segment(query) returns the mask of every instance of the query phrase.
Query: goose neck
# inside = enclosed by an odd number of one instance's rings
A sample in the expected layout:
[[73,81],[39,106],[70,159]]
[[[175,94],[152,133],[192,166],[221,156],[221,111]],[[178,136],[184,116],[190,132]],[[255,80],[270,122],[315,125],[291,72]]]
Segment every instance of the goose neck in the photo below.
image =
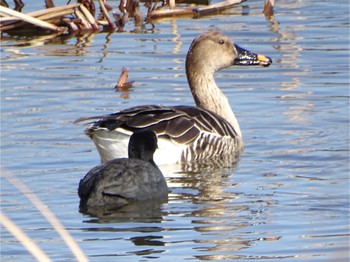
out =
[[214,73],[209,71],[202,70],[202,72],[187,70],[187,77],[190,88],[197,107],[217,113],[219,115],[229,122],[234,128],[239,136],[241,136],[240,128],[238,122],[232,109],[227,98],[219,88],[216,83],[214,77]]

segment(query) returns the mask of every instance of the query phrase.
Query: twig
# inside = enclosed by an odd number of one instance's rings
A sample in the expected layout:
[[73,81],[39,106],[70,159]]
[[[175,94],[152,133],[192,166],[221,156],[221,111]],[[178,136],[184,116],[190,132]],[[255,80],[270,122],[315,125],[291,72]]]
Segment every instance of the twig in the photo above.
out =
[[114,30],[116,29],[116,25],[113,22],[109,16],[108,12],[104,4],[103,0],[98,0],[101,8],[101,10],[103,14],[108,22],[108,24],[110,28],[110,29]]
[[97,25],[95,18],[92,15],[84,5],[80,5],[79,8],[94,30],[98,31],[99,29],[98,23]]
[[150,12],[149,15],[149,19],[153,19],[172,16],[186,16],[190,15],[194,18],[198,18],[202,16],[208,15],[212,15],[214,13],[222,12],[222,11],[233,7],[233,6],[243,2],[247,0],[228,0],[223,2],[222,2],[204,7],[187,7],[178,9],[170,10],[155,10]]
[[[36,11],[28,13],[25,15],[29,16],[42,20],[47,20],[56,17],[62,16],[73,13],[76,7],[79,7],[79,4],[70,4],[72,5],[60,6],[62,7],[57,7],[41,10]],[[9,20],[14,20],[8,22],[13,22],[22,21],[20,20],[22,19],[9,16],[4,18],[0,18],[0,22],[5,22]]]
[[11,173],[1,169],[1,174],[12,184],[17,187],[17,189],[33,203],[33,204],[47,220],[53,227],[58,234],[59,234],[70,249],[78,261],[86,262],[89,260],[86,256],[82,251],[74,239],[63,225],[42,201],[39,197],[32,192],[29,187],[25,185],[22,181],[17,178]]
[[35,257],[38,261],[43,262],[48,262],[52,261],[35,243],[32,239],[27,236],[23,231],[4,214],[0,212],[0,222],[12,235],[16,237],[19,242],[31,253],[33,257]]
[[164,17],[179,16],[192,16],[193,14],[193,8],[191,7],[187,7],[185,8],[169,10],[163,10],[165,9],[158,10],[154,10],[149,13],[149,18],[151,19],[155,19]]
[[91,30],[92,28],[89,22],[85,17],[80,11],[81,10],[76,9],[78,10],[75,10],[75,14],[80,20],[84,30]]
[[[21,13],[8,8],[7,8],[0,6],[0,12],[5,13],[5,14],[20,18],[22,20],[34,25],[38,26],[42,28],[48,29],[55,32],[58,32],[63,31],[60,28],[52,24],[46,22]],[[2,29],[4,28],[0,27],[1,30],[4,30]]]
[[27,15],[35,17],[37,17],[48,14],[52,13],[56,14],[62,12],[62,11],[66,11],[70,10],[72,13],[74,10],[74,8],[76,8],[80,6],[82,4],[71,4],[63,6],[62,6],[45,9],[31,12],[29,13],[27,13]]
[[247,0],[229,0],[215,4],[210,5],[206,7],[194,8],[193,11],[194,12],[193,16],[194,18],[198,18],[202,16],[208,15],[212,15],[214,13],[218,13],[230,8],[234,7],[233,6],[243,2]]

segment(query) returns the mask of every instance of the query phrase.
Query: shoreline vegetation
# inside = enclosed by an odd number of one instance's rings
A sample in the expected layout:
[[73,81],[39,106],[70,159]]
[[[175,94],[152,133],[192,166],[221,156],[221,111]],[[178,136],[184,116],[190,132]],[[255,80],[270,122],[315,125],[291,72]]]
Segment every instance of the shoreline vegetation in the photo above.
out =
[[[40,10],[24,14],[21,11],[24,6],[22,0],[15,0],[15,8],[11,9],[5,0],[1,0],[0,11],[0,30],[2,35],[5,32],[11,33],[20,30],[26,30],[33,34],[46,33],[67,34],[81,32],[123,32],[126,22],[130,20],[134,20],[135,26],[139,27],[144,23],[152,23],[152,21],[159,19],[173,17],[185,17],[195,19],[210,15],[216,15],[247,0],[226,0],[212,5],[209,0],[168,0],[161,3],[157,0],[153,3],[149,0],[142,0],[142,4],[146,7],[146,14],[140,13],[140,4],[139,0],[121,0],[119,5],[118,10],[114,10],[105,0],[77,0],[76,3],[69,3],[63,6],[55,6],[52,0],[45,0],[45,9]],[[274,0],[266,0],[263,11],[266,16],[273,14],[273,10]],[[98,7],[94,4],[98,2]]]

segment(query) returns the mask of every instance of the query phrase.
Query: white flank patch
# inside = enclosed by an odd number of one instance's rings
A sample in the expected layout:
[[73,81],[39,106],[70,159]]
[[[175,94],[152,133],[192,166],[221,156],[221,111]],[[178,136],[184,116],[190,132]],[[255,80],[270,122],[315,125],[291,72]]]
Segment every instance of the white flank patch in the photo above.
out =
[[[104,162],[109,161],[113,159],[118,158],[128,157],[128,144],[131,133],[123,129],[118,128],[118,129],[113,131],[109,131],[105,129],[99,129],[94,131],[93,140],[100,155],[101,161]],[[154,160],[157,165],[172,164],[179,162],[181,158],[181,154],[185,147],[186,146],[177,145],[171,142],[169,139],[159,138],[158,141],[158,148],[155,153]]]
[[131,133],[127,134],[121,133],[114,131],[109,131],[105,129],[99,129],[94,131],[93,140],[99,153],[102,162],[106,162],[118,158],[123,158],[128,157],[128,144]]

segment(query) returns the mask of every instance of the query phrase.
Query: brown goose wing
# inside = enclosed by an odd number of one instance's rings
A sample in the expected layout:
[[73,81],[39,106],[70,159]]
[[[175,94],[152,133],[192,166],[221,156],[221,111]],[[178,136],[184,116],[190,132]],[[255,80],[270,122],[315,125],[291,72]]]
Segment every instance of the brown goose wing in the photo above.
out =
[[211,133],[216,133],[222,136],[229,136],[233,138],[237,137],[237,133],[230,123],[223,118],[219,115],[213,112],[206,110],[201,109],[197,107],[181,106],[175,106],[174,109],[184,112],[195,121],[195,124],[203,131]]
[[206,111],[196,107],[186,106],[167,107],[151,105],[144,106],[137,106],[108,115],[84,118],[81,118],[75,121],[76,122],[95,120],[90,127],[86,131],[86,135],[93,136],[94,131],[100,128],[104,128],[110,131],[120,128],[133,132],[142,129],[149,129],[155,131],[159,137],[165,136],[169,138],[173,141],[180,144],[190,144],[203,132],[216,133],[222,136],[227,136],[236,137],[237,135],[232,126],[224,119],[218,115],[212,112]]

